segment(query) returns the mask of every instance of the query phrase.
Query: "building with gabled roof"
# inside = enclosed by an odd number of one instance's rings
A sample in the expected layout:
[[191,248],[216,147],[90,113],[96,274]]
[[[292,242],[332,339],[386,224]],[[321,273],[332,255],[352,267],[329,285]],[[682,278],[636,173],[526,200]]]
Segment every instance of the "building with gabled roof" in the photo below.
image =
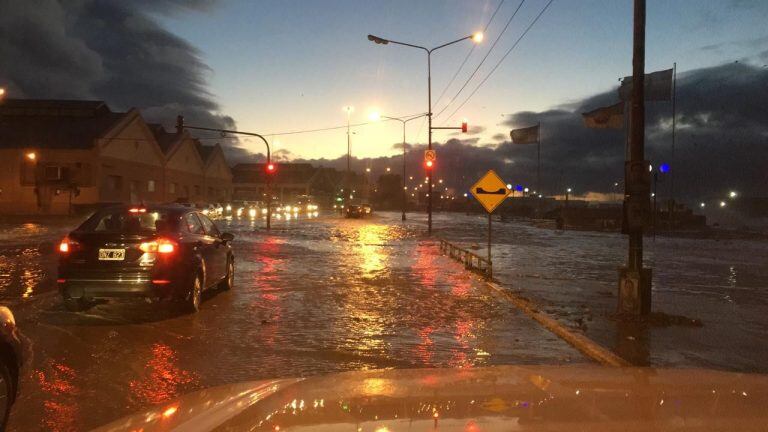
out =
[[71,212],[74,207],[84,207],[113,202],[160,201],[161,195],[158,187],[164,162],[164,155],[137,109],[122,113],[112,112],[102,101],[77,101],[4,99],[0,103],[0,213],[42,213],[59,214]]

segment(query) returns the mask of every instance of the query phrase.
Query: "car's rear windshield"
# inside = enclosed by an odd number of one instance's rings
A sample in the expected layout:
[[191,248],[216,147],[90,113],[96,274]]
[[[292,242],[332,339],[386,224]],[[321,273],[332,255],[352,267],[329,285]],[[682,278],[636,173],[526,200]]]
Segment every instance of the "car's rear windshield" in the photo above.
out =
[[141,209],[118,208],[99,211],[92,216],[79,227],[77,231],[129,234],[138,234],[173,231],[177,228],[178,222],[178,218],[173,216],[168,210],[156,209]]

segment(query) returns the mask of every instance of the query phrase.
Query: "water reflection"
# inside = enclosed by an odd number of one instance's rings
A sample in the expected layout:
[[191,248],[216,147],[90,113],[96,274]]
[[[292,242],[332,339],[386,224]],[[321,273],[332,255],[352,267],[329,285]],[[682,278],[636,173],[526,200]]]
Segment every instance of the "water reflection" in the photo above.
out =
[[177,352],[168,345],[161,343],[154,343],[151,349],[151,356],[146,365],[143,378],[139,380],[132,380],[129,385],[133,398],[143,405],[154,405],[164,402],[183,393],[185,388],[198,381],[197,375],[183,369],[178,366]]
[[81,390],[74,383],[77,376],[75,370],[65,363],[49,360],[43,368],[35,372],[36,377],[41,390],[47,396],[43,402],[44,412],[41,416],[41,425],[43,429],[55,432],[66,432],[78,430],[77,423],[79,411],[77,400]]

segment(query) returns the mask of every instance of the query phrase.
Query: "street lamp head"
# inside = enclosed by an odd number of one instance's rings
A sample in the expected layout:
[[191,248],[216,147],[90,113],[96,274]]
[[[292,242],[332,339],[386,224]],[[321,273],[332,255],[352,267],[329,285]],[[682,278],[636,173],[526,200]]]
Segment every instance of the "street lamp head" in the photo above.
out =
[[572,188],[567,188],[566,192],[567,191],[569,193],[573,192],[572,191]]
[[341,109],[344,111],[348,113],[348,114],[354,111],[354,107],[350,105],[349,106],[345,106]]
[[477,32],[473,34],[471,38],[475,43],[480,43],[483,41],[484,37],[484,36],[483,32]]
[[29,152],[25,155],[27,159],[31,161],[35,161],[37,156],[35,152]]
[[369,114],[369,119],[372,121],[378,121],[382,118],[380,113],[376,111],[374,111]]
[[5,88],[1,87],[0,88],[0,98],[1,98],[5,95],[6,91]]
[[371,41],[377,44],[381,44],[385,45],[389,43],[390,42],[386,39],[372,35],[369,34],[367,37],[369,41]]
[[730,191],[729,194],[729,198],[731,198],[732,199],[737,197],[738,195],[739,194],[735,191]]

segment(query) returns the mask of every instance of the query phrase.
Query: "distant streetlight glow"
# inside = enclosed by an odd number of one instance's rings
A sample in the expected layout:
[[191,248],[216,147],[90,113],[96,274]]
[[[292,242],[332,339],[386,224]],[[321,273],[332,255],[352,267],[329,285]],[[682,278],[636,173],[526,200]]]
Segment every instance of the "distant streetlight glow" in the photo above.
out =
[[720,201],[720,206],[721,208],[726,206],[726,202],[724,201]]
[[390,167],[387,167],[386,170],[388,172],[392,171],[391,170]]
[[369,119],[372,121],[377,121],[381,120],[381,116],[379,112],[375,111],[374,111],[369,114]]
[[705,208],[706,207],[706,203],[702,202],[701,201],[700,206],[701,208]]
[[483,32],[477,32],[473,34],[472,37],[473,42],[477,43],[481,43],[483,41],[484,37],[484,36]]
[[738,195],[739,194],[735,191],[730,191],[729,193],[729,197],[732,199],[736,198]]
[[526,193],[530,192],[529,191],[529,188],[526,187],[522,190]]
[[366,172],[370,173],[371,172],[371,168],[366,168]]
[[29,152],[24,156],[27,156],[25,157],[31,161],[35,161],[37,156],[35,152]]
[[5,88],[0,87],[0,98],[1,98],[5,95],[6,91]]
[[567,188],[567,192],[570,193],[572,192],[572,188]]
[[512,189],[512,185],[511,184],[507,184],[506,187],[511,190]]

